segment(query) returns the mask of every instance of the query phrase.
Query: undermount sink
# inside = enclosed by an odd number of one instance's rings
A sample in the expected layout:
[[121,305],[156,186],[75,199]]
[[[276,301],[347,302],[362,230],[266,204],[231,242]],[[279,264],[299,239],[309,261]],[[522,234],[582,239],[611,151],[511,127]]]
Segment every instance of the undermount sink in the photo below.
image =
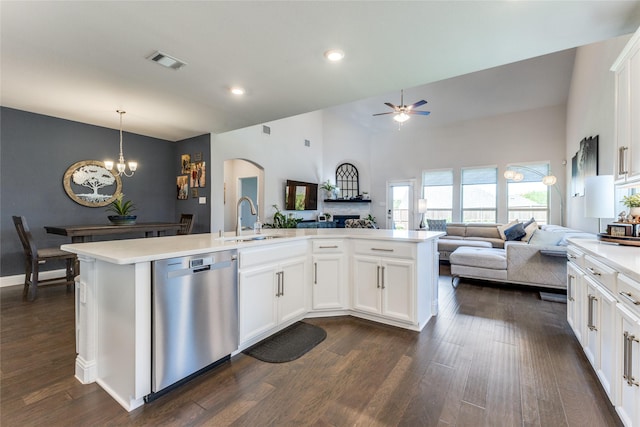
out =
[[239,236],[225,237],[219,238],[219,240],[228,241],[245,241],[266,240],[280,238],[286,236],[274,235],[247,235],[245,236]]

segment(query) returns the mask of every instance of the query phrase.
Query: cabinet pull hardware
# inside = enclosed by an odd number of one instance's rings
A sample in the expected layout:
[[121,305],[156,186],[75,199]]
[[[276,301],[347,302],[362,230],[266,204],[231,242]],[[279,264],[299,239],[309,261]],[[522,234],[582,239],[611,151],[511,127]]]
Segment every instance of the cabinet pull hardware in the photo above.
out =
[[571,254],[568,254],[568,259],[576,259],[577,257]]
[[589,267],[587,268],[589,272],[595,276],[601,276],[601,274],[602,273],[598,272],[591,267]]
[[280,272],[276,272],[277,284],[277,288],[276,297],[279,297],[280,295]]
[[593,324],[593,302],[598,300],[597,299],[594,295],[590,294],[588,296],[588,318],[587,325],[589,330],[594,331],[598,331],[597,327]]
[[284,296],[284,286],[285,282],[284,277],[284,271],[282,271],[281,274],[281,284],[282,282],[281,291],[281,296]]
[[336,249],[339,247],[336,245],[333,245],[329,246],[319,246],[319,249]]
[[620,294],[620,295],[635,305],[640,305],[640,301],[639,301],[634,298],[633,297],[631,293],[622,291],[618,293]]
[[628,382],[628,347],[629,343],[628,338],[628,333],[626,330],[623,335],[623,379]]
[[317,284],[317,262],[314,262],[314,284]]
[[618,171],[619,176],[620,175],[624,175],[628,174],[627,159],[627,155],[628,147],[624,146],[619,148]]
[[573,280],[575,280],[575,276],[571,275],[569,275],[568,286],[568,298],[570,301],[574,301],[573,294]]
[[385,268],[386,267],[382,266],[382,273],[381,277],[382,285],[382,289],[385,289]]
[[277,290],[276,297],[279,297],[284,295],[284,286],[283,281],[284,283],[283,276],[284,272],[278,272],[276,273],[277,279]]
[[634,335],[630,335],[626,330],[624,333],[625,341],[625,358],[624,363],[627,383],[630,387],[634,385],[640,387],[640,383],[636,381],[633,375],[633,341],[639,342]]
[[376,251],[389,252],[394,252],[394,249],[378,248],[371,248],[372,251]]
[[377,278],[376,280],[377,288],[380,288],[380,268],[382,267],[378,266],[377,267]]

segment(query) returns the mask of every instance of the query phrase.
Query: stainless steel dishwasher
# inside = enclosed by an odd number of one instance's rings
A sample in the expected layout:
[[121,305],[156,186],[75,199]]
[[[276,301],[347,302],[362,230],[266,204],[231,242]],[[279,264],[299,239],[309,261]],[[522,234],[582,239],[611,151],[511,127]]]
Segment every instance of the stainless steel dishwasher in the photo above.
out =
[[181,381],[214,363],[228,359],[231,353],[238,348],[239,333],[238,328],[237,255],[236,250],[230,250],[199,255],[155,261],[153,267],[152,298],[152,393],[147,400],[152,400],[153,394]]

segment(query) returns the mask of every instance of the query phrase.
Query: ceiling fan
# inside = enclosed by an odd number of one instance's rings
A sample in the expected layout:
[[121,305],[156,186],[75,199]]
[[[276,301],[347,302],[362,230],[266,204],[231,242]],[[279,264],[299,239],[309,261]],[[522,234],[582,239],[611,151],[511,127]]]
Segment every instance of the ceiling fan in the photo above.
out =
[[424,105],[428,101],[422,100],[408,106],[404,104],[403,94],[403,90],[401,90],[401,101],[399,107],[389,102],[384,103],[395,111],[382,113],[373,114],[373,116],[385,115],[390,114],[394,114],[393,119],[401,124],[408,120],[410,117],[410,115],[423,115],[425,116],[431,113],[428,111],[418,111],[413,109]]

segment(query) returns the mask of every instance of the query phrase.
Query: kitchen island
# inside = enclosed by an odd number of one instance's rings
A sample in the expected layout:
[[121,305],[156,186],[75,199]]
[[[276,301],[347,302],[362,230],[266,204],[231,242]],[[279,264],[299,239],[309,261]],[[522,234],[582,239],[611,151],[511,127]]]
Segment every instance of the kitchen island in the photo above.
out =
[[153,267],[155,261],[232,250],[238,251],[239,347],[234,354],[305,317],[351,315],[419,332],[438,309],[438,270],[437,239],[442,232],[356,229],[294,229],[290,230],[266,230],[262,235],[222,236],[202,234],[62,245],[63,249],[77,254],[82,265],[76,289],[76,376],[81,383],[96,382],[129,411],[142,405],[151,392],[152,350],[152,310]]

